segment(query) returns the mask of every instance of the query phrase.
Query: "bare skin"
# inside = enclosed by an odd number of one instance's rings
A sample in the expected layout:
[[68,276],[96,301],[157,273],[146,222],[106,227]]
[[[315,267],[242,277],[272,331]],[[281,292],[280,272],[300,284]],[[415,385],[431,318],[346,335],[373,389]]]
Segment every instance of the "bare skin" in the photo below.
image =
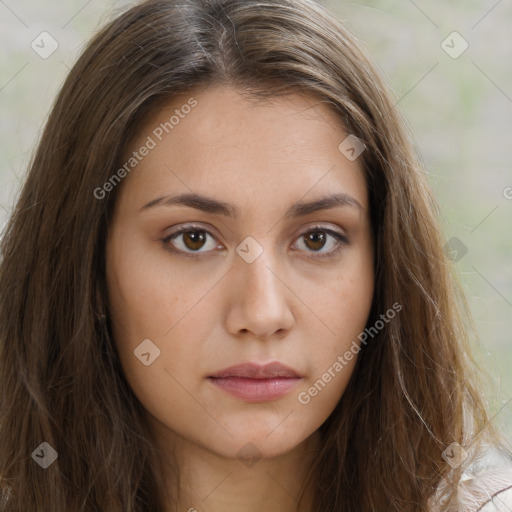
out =
[[[301,511],[311,510],[311,486],[304,486],[309,465],[319,446],[318,429],[329,416],[344,392],[356,361],[356,356],[333,375],[333,363],[347,351],[365,327],[374,293],[373,248],[366,181],[359,159],[351,161],[337,148],[347,136],[330,108],[310,98],[294,94],[258,104],[246,100],[232,87],[199,88],[175,100],[141,127],[130,151],[140,148],[151,135],[157,143],[121,185],[107,244],[107,283],[115,341],[128,382],[147,413],[147,420],[164,460],[162,468],[167,483],[166,510],[218,512],[296,511],[298,497],[304,492]],[[210,377],[222,369],[245,362],[264,364],[275,360],[296,370],[299,376],[293,388],[279,397],[252,401],[236,397],[217,386]],[[191,192],[231,204],[239,210],[237,218],[182,205],[149,204],[157,198]],[[292,203],[313,201],[334,193],[345,194],[344,204],[295,216],[285,216]],[[152,133],[193,96],[198,104],[159,142]],[[145,353],[160,354],[146,366],[134,353],[144,340],[151,340]],[[331,368],[331,378],[317,393],[308,391]],[[176,229],[192,224],[190,231],[170,239]],[[173,470],[173,460],[181,468],[179,485]],[[297,398],[301,392],[311,398],[307,404]],[[348,242],[337,239],[329,230],[339,233]]]

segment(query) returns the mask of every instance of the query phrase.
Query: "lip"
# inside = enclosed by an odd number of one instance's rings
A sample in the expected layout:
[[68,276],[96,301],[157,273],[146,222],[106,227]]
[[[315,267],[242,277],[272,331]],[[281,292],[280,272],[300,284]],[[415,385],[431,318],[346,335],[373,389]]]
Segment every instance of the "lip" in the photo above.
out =
[[295,370],[278,362],[272,362],[267,364],[247,363],[232,366],[216,373],[208,377],[208,380],[216,387],[229,394],[245,401],[254,402],[263,402],[277,399],[289,393],[303,377]]
[[232,366],[215,373],[209,377],[216,378],[240,377],[254,379],[288,378],[301,378],[302,376],[292,368],[285,365],[279,362],[276,361],[265,364],[252,363],[250,362]]

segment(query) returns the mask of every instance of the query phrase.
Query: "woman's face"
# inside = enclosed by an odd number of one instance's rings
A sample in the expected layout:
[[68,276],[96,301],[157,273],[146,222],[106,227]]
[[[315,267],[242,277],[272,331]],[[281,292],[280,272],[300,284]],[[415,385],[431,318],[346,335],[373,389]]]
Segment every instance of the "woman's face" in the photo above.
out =
[[309,438],[329,416],[344,392],[357,358],[339,360],[348,351],[357,355],[358,335],[364,330],[372,301],[374,281],[372,240],[367,189],[360,160],[349,147],[352,138],[339,148],[348,135],[341,129],[336,115],[324,105],[300,94],[276,98],[270,103],[250,103],[228,86],[217,86],[177,98],[142,127],[126,158],[129,174],[121,185],[107,244],[107,277],[113,334],[126,378],[162,439],[180,439],[227,458],[247,456],[252,449],[255,456],[269,457],[287,453]]

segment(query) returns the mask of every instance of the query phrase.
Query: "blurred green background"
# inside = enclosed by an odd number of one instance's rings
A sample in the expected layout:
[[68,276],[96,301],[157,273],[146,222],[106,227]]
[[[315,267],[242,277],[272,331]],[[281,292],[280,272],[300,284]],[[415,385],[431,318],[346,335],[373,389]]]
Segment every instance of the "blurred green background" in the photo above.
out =
[[[415,143],[443,212],[441,220],[447,239],[458,245],[458,260],[454,264],[470,304],[480,339],[475,349],[477,359],[493,379],[486,392],[494,420],[512,437],[512,374],[512,187],[512,148],[512,2],[508,0],[473,1],[407,0],[375,0],[348,2],[337,0],[325,0],[372,56],[390,86],[414,136]],[[84,0],[53,1],[1,0],[0,5],[0,133],[0,228],[4,225],[8,212],[14,203],[30,157],[57,91],[81,49],[98,28],[133,3],[124,1]],[[30,45],[45,30],[59,43],[53,55],[43,60]],[[458,55],[467,43],[467,50]]]

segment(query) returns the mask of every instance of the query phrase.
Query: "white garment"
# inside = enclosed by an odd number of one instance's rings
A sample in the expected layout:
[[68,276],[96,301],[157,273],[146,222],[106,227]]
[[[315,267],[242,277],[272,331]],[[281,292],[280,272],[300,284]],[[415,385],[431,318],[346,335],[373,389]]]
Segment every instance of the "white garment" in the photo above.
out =
[[458,503],[460,512],[512,512],[512,461],[501,455],[495,450],[487,448],[485,455],[479,457],[463,474],[459,483]]
[[478,512],[512,512],[512,487],[498,493],[489,501],[480,508]]

